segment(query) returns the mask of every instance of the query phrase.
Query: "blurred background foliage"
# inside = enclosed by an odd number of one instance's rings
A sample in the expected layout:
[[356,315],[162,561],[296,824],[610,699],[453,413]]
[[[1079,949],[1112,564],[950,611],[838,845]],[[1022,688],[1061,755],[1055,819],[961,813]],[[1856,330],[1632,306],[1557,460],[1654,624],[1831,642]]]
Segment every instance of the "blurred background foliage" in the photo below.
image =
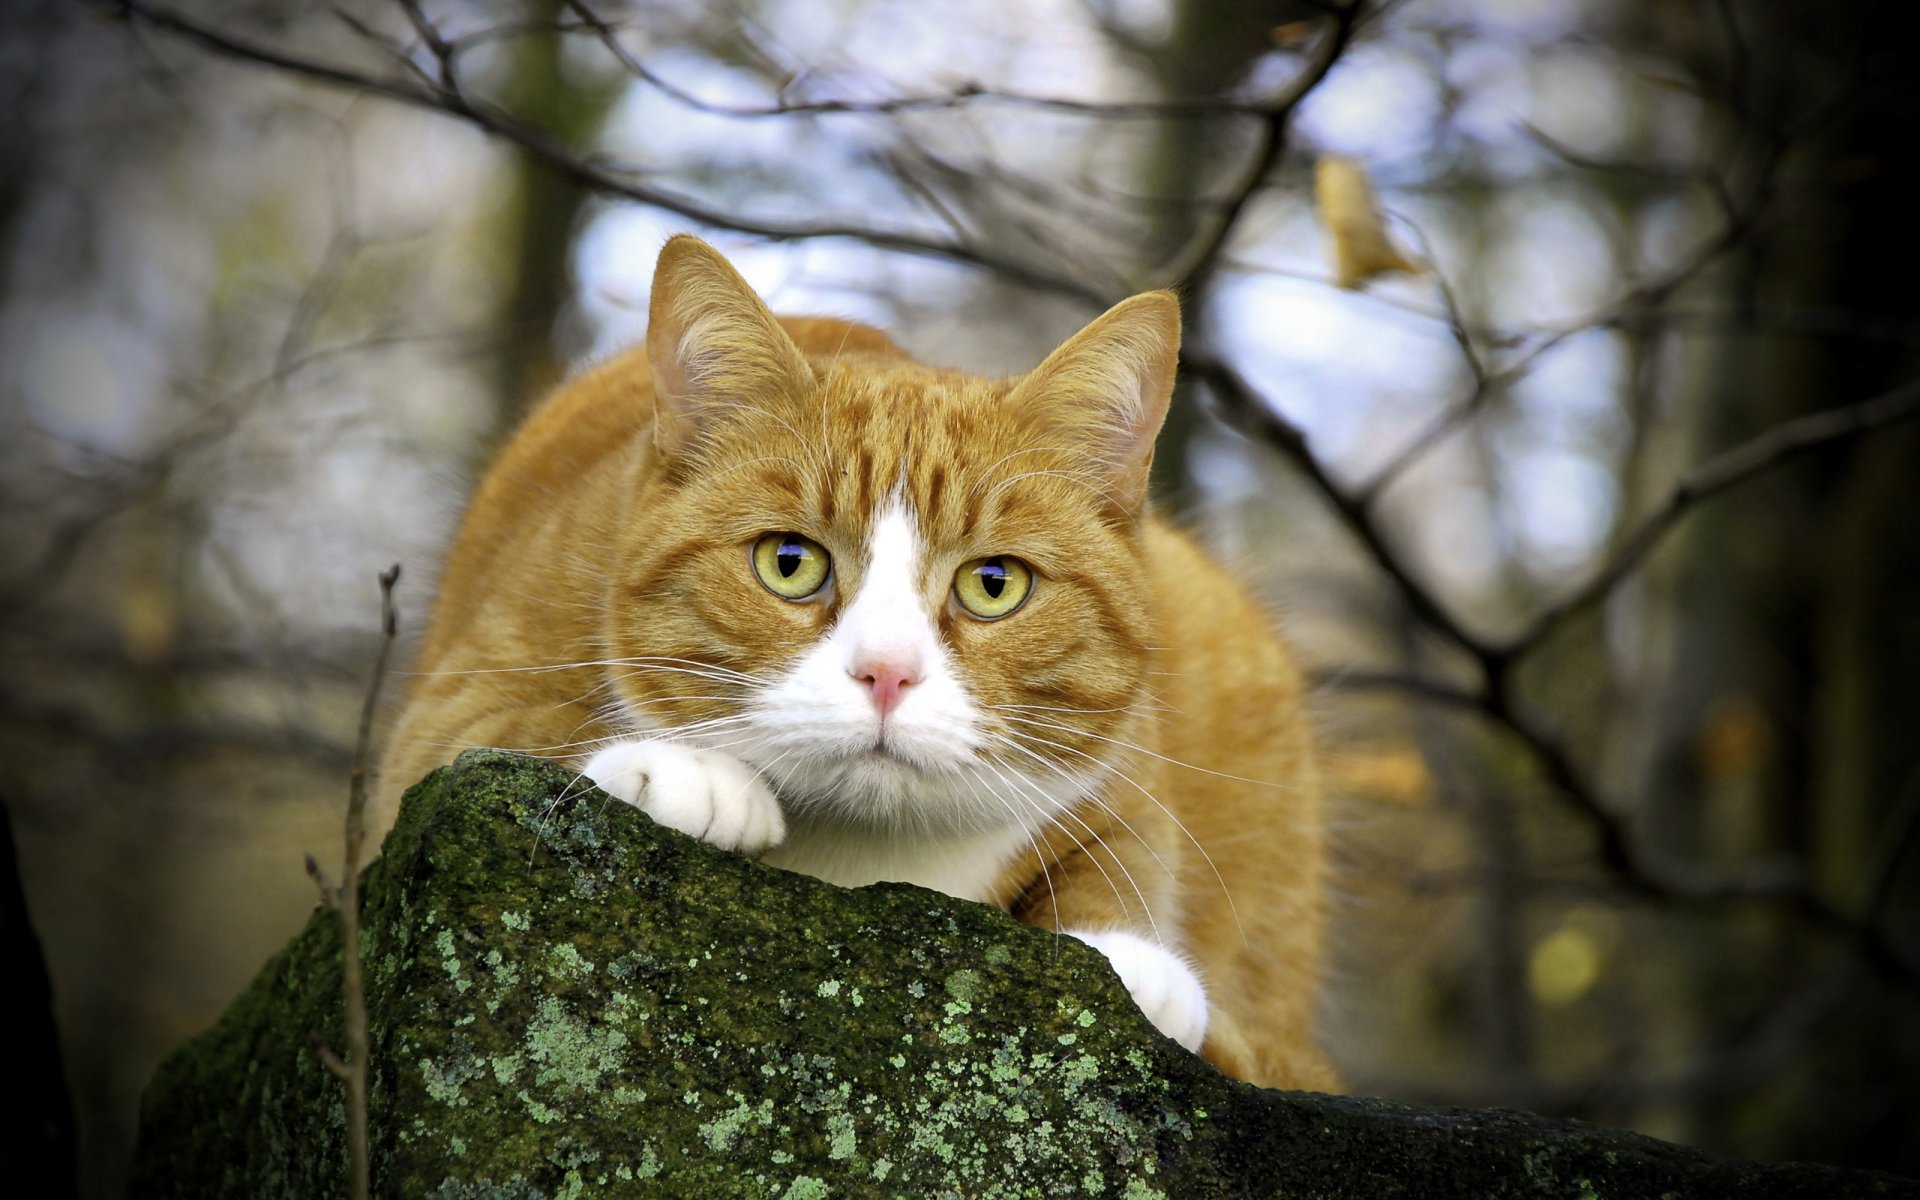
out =
[[[1354,1090],[1417,1101],[1510,1105],[1618,1124],[1744,1156],[1809,1158],[1920,1174],[1920,688],[1920,353],[1913,175],[1915,15],[1909,5],[1708,0],[648,0],[14,1],[0,38],[0,777],[52,983],[87,1195],[116,1193],[140,1088],[163,1051],[207,1023],[315,903],[300,856],[337,857],[355,717],[377,639],[377,570],[403,562],[402,624],[424,623],[437,556],[489,451],[546,386],[640,333],[654,252],[683,228],[714,239],[778,309],[869,319],[933,362],[1015,372],[1127,292],[1178,285],[1188,311],[1188,374],[1158,462],[1162,499],[1270,597],[1310,666],[1339,825],[1338,953],[1324,1023]],[[1414,271],[1341,279],[1337,250],[1373,217]],[[1341,212],[1315,212],[1315,164],[1338,161],[1350,186],[1320,191]]]

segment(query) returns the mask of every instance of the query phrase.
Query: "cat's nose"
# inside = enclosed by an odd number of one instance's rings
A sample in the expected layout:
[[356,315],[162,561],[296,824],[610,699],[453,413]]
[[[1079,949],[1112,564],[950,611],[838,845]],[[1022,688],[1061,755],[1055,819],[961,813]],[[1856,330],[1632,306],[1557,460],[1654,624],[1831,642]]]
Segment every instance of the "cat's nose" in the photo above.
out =
[[870,661],[857,664],[849,671],[856,681],[867,685],[882,718],[886,717],[899,703],[906,688],[919,683],[919,674],[916,666],[896,661]]

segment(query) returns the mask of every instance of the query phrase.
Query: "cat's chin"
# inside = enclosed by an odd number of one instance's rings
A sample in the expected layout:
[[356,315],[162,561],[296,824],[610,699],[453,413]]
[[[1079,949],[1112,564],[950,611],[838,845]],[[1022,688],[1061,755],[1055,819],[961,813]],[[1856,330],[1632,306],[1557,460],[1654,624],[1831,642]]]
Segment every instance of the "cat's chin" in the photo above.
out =
[[[963,763],[932,765],[884,748],[817,756],[790,770],[775,770],[776,787],[787,810],[801,823],[942,835],[985,833],[1023,821],[1000,795],[1005,789],[991,769]],[[1053,806],[1035,794],[1031,785],[1022,783],[1020,810]]]

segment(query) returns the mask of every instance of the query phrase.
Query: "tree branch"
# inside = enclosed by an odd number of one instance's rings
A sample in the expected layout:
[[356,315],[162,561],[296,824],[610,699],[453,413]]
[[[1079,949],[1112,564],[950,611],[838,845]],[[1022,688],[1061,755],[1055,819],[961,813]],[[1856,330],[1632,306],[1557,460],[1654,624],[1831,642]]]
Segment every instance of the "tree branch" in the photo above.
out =
[[171,33],[230,59],[273,69],[326,85],[382,98],[457,119],[516,147],[539,163],[593,192],[625,199],[675,213],[707,226],[778,241],[843,238],[861,241],[875,247],[977,267],[1034,290],[1078,300],[1092,308],[1103,308],[1120,298],[1084,281],[1042,270],[1029,261],[975,245],[940,240],[907,231],[836,222],[791,222],[751,217],[646,183],[601,164],[535,126],[454,88],[415,86],[254,43],[143,0],[121,0],[117,11],[127,18]]
[[1782,424],[1687,471],[1662,504],[1620,540],[1615,550],[1581,586],[1538,612],[1523,631],[1497,650],[1500,658],[1513,659],[1528,652],[1568,619],[1602,601],[1663,539],[1690,512],[1702,502],[1800,454],[1920,415],[1920,380],[1915,380],[1867,401],[1797,418]]
[[1238,372],[1222,361],[1185,354],[1182,364],[1209,384],[1227,422],[1284,455],[1297,466],[1393,584],[1409,611],[1480,665],[1482,687],[1476,690],[1447,689],[1424,683],[1405,689],[1448,704],[1469,703],[1522,744],[1548,783],[1596,831],[1602,862],[1621,885],[1643,897],[1699,904],[1759,901],[1783,903],[1808,921],[1853,940],[1879,973],[1904,984],[1920,983],[1920,970],[1875,922],[1854,919],[1814,892],[1800,871],[1770,870],[1709,878],[1656,864],[1633,835],[1625,818],[1603,798],[1556,735],[1520,704],[1510,686],[1514,669],[1562,620],[1603,598],[1693,507],[1805,451],[1861,434],[1920,413],[1920,380],[1859,404],[1790,421],[1693,469],[1656,513],[1649,517],[1584,587],[1540,613],[1521,636],[1501,644],[1469,631],[1403,560],[1362,498],[1338,485],[1312,451],[1302,430],[1277,412]]
[[1287,125],[1300,102],[1325,79],[1349,43],[1365,9],[1364,0],[1353,0],[1331,12],[1330,21],[1306,66],[1283,91],[1269,99],[1261,111],[1264,118],[1256,149],[1219,213],[1210,218],[1164,271],[1165,285],[1183,287],[1198,296],[1220,267],[1221,255],[1250,203],[1287,149]]

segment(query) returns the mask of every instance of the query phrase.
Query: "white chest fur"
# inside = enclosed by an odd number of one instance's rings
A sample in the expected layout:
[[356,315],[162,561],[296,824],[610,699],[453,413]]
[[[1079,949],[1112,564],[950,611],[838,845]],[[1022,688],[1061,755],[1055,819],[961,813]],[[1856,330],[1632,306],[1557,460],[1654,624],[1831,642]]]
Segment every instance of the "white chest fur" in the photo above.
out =
[[795,824],[784,843],[766,853],[761,861],[849,888],[883,881],[912,883],[964,899],[985,901],[1007,863],[1028,843],[1028,835],[1018,827],[984,833],[933,837]]

